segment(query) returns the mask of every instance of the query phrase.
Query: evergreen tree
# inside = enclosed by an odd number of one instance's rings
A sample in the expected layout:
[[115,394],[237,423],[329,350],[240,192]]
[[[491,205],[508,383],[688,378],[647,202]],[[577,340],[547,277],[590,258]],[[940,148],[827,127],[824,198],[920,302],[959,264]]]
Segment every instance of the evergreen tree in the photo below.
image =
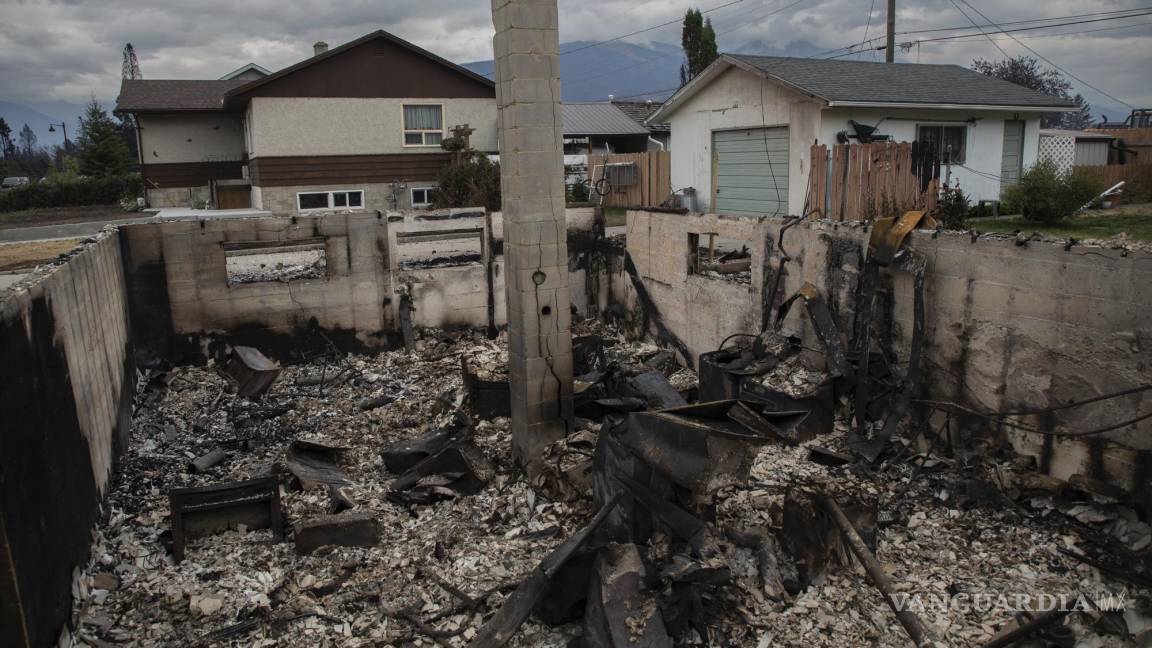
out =
[[696,9],[689,9],[686,13],[683,23],[682,32],[682,46],[686,60],[680,69],[681,83],[685,84],[700,73],[718,57],[715,31],[712,26],[710,18],[705,19],[700,11]]
[[31,159],[35,152],[38,140],[34,131],[25,123],[19,134],[20,150],[24,157]]
[[4,119],[0,116],[0,156],[7,160],[11,160],[15,158],[16,151],[16,147],[12,137],[12,129]]
[[86,108],[84,116],[80,117],[80,135],[78,140],[80,171],[85,176],[107,176],[127,173],[133,167],[130,151],[122,136],[120,129],[93,96]]
[[1092,118],[1090,106],[1085,98],[1081,94],[1077,94],[1072,98],[1080,108],[1075,112],[1063,113],[1063,127],[1072,130],[1082,130],[1092,126]]
[[1079,128],[1090,126],[1090,107],[1081,95],[1071,96],[1072,85],[1058,70],[1041,67],[1036,58],[1023,56],[997,61],[978,59],[973,61],[972,69],[985,75],[1011,82],[1054,97],[1076,101],[1080,108],[1079,113],[1053,113],[1044,115],[1041,120],[1041,128],[1072,128],[1071,124],[1084,122]]

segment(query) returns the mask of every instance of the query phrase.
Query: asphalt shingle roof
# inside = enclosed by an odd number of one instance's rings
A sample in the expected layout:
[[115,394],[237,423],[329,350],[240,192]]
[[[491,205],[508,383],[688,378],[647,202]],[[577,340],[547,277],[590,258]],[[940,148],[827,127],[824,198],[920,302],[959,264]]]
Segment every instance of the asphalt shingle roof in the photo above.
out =
[[661,107],[662,103],[658,102],[642,102],[620,101],[612,101],[613,105],[623,112],[635,121],[653,131],[670,131],[670,125],[666,123],[647,123],[647,119]]
[[829,102],[844,101],[854,102],[983,105],[1034,107],[1061,106],[1075,107],[1074,103],[1062,98],[1050,96],[955,65],[893,64],[859,61],[816,59],[727,54],[730,58],[748,65]]
[[563,103],[564,134],[572,136],[589,135],[647,135],[650,131],[627,115],[616,106],[610,103]]
[[140,80],[124,79],[115,109],[119,112],[181,111],[223,111],[223,100],[226,92],[250,83],[250,80]]

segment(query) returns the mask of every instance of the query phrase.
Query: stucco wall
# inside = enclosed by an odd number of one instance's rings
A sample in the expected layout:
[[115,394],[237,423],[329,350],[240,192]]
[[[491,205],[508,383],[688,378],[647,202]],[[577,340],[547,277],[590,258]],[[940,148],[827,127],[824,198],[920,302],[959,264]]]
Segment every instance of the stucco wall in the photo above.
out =
[[[951,170],[951,177],[972,201],[999,200],[1004,130],[1004,120],[1014,118],[1014,113],[962,110],[831,108],[822,112],[819,143],[831,146],[837,143],[836,134],[842,130],[852,132],[848,122],[849,118],[861,124],[879,125],[878,133],[890,135],[896,142],[911,142],[917,139],[917,126],[921,124],[938,124],[967,127],[966,158],[963,167],[954,165]],[[1025,121],[1023,166],[1026,170],[1036,161],[1038,153],[1040,118],[1026,113],[1019,113],[1019,118]],[[974,117],[974,122],[966,124],[959,123]],[[941,178],[947,172],[941,168]]]
[[472,148],[485,151],[497,151],[496,108],[495,99],[417,99],[297,98],[255,97],[251,101],[248,119],[248,143],[250,156],[305,156],[441,152],[440,147],[407,147],[403,145],[403,104],[442,104],[445,136],[450,136],[449,128],[466,123],[476,130],[471,137]]
[[239,160],[244,152],[244,136],[242,122],[238,115],[222,113],[204,114],[168,114],[162,115],[146,114],[138,115],[142,157],[145,164],[183,163]]
[[698,211],[710,211],[712,196],[712,131],[717,130],[765,126],[789,125],[789,214],[799,214],[803,207],[811,145],[817,136],[819,124],[819,105],[809,97],[772,84],[762,83],[758,77],[738,68],[732,68],[722,74],[679,107],[668,120],[672,123],[671,144],[671,183],[674,191],[693,186],[697,191]]
[[403,184],[403,188],[398,184],[394,193],[391,183],[331,184],[277,187],[273,186],[253,187],[253,207],[268,211],[278,216],[296,215],[301,213],[298,209],[297,194],[302,192],[323,191],[364,190],[364,207],[354,211],[365,212],[373,212],[379,210],[408,209],[412,207],[410,189],[420,187],[435,187],[435,182],[411,182]]
[[136,377],[118,235],[106,232],[26,289],[7,293],[0,303],[0,461],[0,646],[52,646],[71,613],[72,570],[87,563],[89,538],[118,457],[126,446]]
[[[1047,407],[1152,382],[1152,326],[1146,316],[1152,309],[1152,254],[1038,243],[1020,247],[1011,240],[955,234],[916,232],[909,239],[909,247],[926,259],[925,395],[989,411]],[[655,314],[690,350],[692,355],[715,349],[728,334],[759,332],[762,320],[764,276],[770,279],[779,259],[775,244],[781,223],[778,219],[629,212],[627,250],[658,310]],[[970,419],[953,426],[957,446],[980,434],[1005,440],[1019,452],[1036,457],[1043,471],[1063,479],[1080,472],[1132,488],[1142,476],[1140,451],[1152,451],[1152,420],[1092,438],[1055,440]],[[809,281],[818,287],[829,301],[847,345],[868,229],[813,221],[787,230],[783,245],[794,259],[785,268],[782,290],[769,301],[774,306]],[[715,230],[728,237],[752,234],[753,285],[743,289],[686,274],[687,232]],[[912,327],[912,277],[900,268],[884,271],[876,314],[876,334],[901,358],[907,357]],[[1122,399],[1054,413],[1050,418],[1031,416],[1020,421],[1040,428],[1087,429],[1123,420],[1152,409],[1152,395],[1146,392]],[[784,326],[801,334],[807,344],[819,345],[802,307],[793,308]]]

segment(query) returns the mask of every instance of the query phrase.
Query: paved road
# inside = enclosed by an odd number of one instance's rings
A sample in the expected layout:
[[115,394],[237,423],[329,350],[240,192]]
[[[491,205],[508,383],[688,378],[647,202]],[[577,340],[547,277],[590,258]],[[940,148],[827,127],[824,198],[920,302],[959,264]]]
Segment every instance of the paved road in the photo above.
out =
[[0,230],[0,242],[21,242],[47,239],[87,237],[96,234],[108,224],[125,224],[147,222],[155,220],[155,216],[122,219],[63,224]]

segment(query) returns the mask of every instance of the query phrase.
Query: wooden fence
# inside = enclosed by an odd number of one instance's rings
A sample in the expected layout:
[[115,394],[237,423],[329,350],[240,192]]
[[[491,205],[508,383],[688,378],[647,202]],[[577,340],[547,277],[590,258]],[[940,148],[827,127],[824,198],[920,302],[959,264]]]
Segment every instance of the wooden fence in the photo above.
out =
[[[1109,164],[1140,165],[1152,165],[1152,128],[1107,129],[1091,128],[1089,132],[1097,132],[1111,135],[1119,140],[1109,149]],[[1127,152],[1121,153],[1118,149],[1121,145]]]
[[1121,181],[1126,182],[1118,200],[1122,204],[1140,203],[1152,201],[1152,164],[1127,164],[1123,165],[1107,165],[1079,166],[1073,167],[1074,172],[1095,175],[1105,186],[1110,187]]
[[[636,183],[628,186],[613,186],[608,194],[603,197],[603,206],[614,207],[645,207],[660,206],[671,195],[670,170],[670,153],[666,151],[653,151],[643,153],[600,155],[588,155],[588,176],[591,181],[604,177],[604,165],[608,163],[632,163],[636,165]],[[595,202],[600,198],[594,195],[589,198]]]
[[894,216],[913,209],[926,210],[936,207],[938,188],[939,167],[918,143],[876,142],[875,143],[834,145],[830,155],[827,145],[814,145],[811,150],[811,165],[807,203],[810,217],[838,220],[870,220],[877,217]]

